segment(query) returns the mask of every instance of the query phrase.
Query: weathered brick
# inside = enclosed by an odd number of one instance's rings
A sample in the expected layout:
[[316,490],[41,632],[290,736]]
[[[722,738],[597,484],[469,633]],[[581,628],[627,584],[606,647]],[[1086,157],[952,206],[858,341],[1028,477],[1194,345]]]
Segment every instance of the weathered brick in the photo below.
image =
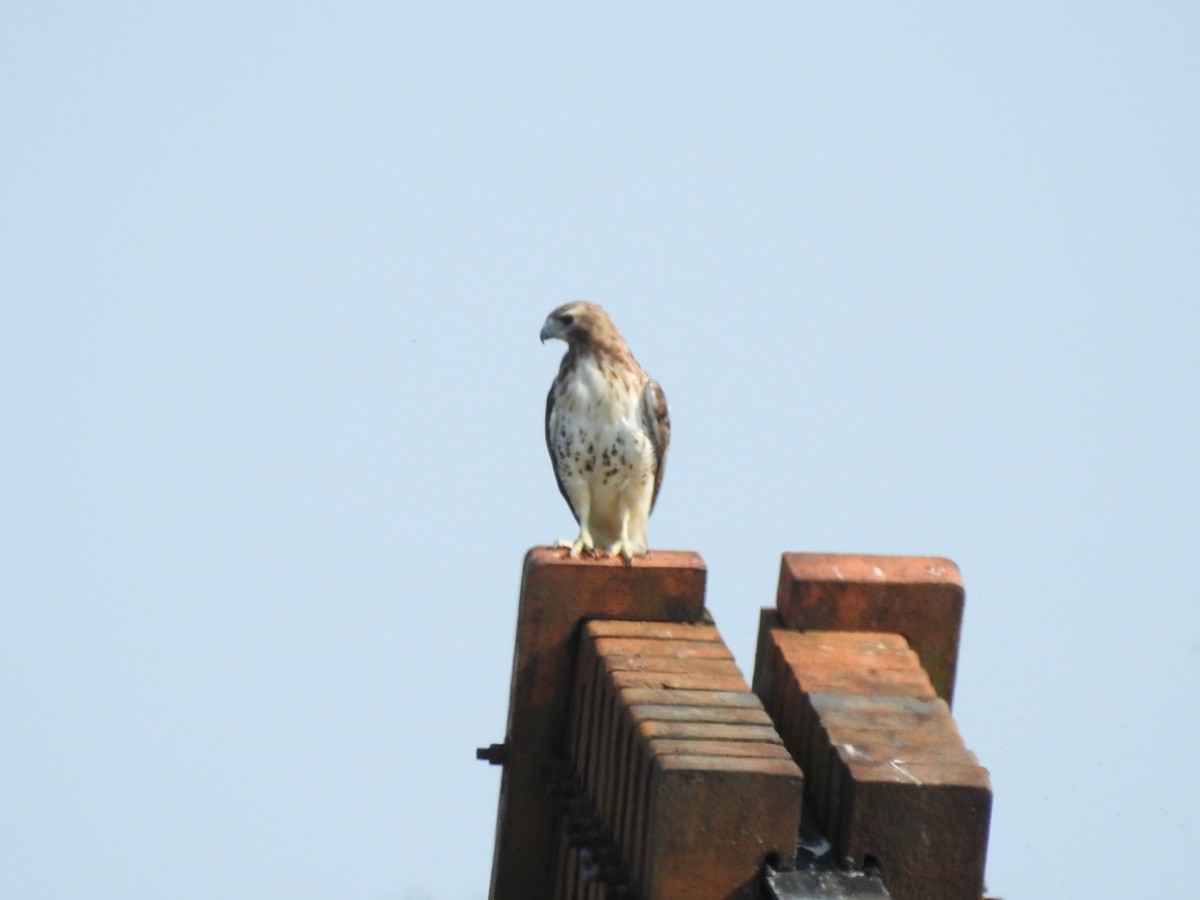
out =
[[668,690],[649,688],[627,688],[622,691],[623,701],[629,708],[644,705],[670,705],[689,706],[707,709],[745,709],[762,710],[762,703],[758,697],[751,692],[741,691],[685,690]]
[[628,756],[627,739],[618,729],[620,712],[615,690],[624,687],[707,690],[745,690],[745,682],[714,627],[707,624],[689,624],[595,621],[585,624],[581,656],[594,654],[602,670],[594,675],[605,684],[605,696],[599,701],[597,738],[588,750],[593,757],[599,753],[608,763],[589,786],[603,812],[619,817],[619,798],[614,796],[625,775],[622,761]]
[[929,717],[950,717],[949,705],[941,698],[929,699],[881,695],[867,695],[836,693],[826,694],[816,690],[807,695],[808,702],[824,716],[826,710],[832,711],[859,712],[873,716],[900,715],[910,715],[918,718]]
[[552,859],[557,823],[556,801],[545,783],[554,760],[565,758],[567,750],[568,703],[579,622],[588,619],[649,620],[659,622],[702,622],[706,568],[697,553],[658,551],[627,564],[624,560],[567,558],[565,551],[549,548],[533,548],[524,559],[506,737],[506,761],[502,777],[490,897],[494,900],[548,900],[551,891]]
[[[632,760],[636,750],[634,746],[639,738],[634,728],[635,723],[645,718],[644,712],[634,712],[627,709],[622,701],[622,685],[629,683],[639,687],[644,673],[615,672],[610,674],[610,694],[606,701],[606,714],[607,728],[600,736],[600,745],[608,764],[602,771],[596,787],[597,804],[614,825],[621,824],[623,791],[628,782],[627,767],[622,764]],[[712,690],[732,691],[739,686],[748,694],[748,689],[739,675],[736,679],[720,678],[709,676],[671,676],[652,675],[655,686],[677,679],[679,688],[701,688],[707,683]],[[727,729],[731,726],[708,725],[694,720],[686,724],[702,733],[707,729]]]
[[[922,670],[882,669],[839,667],[831,665],[826,669],[797,670],[797,675],[803,679],[807,690],[857,694],[865,696],[877,695],[904,696],[921,699],[935,699],[936,694],[927,676]],[[783,663],[790,664],[789,658],[783,655]]]
[[613,685],[616,689],[637,687],[658,688],[677,690],[730,691],[742,690],[749,691],[749,687],[739,673],[734,675],[704,672],[696,672],[625,670],[608,673]]
[[770,725],[722,725],[700,722],[682,722],[644,721],[637,724],[639,737],[647,740],[655,738],[694,739],[716,739],[724,741],[778,742],[782,744],[777,731]]
[[[751,886],[766,851],[790,859],[798,831],[803,779],[757,697],[752,693],[713,626],[597,621],[584,625],[578,653],[570,747],[585,790],[641,895],[648,900],[682,897],[736,897]],[[702,828],[699,834],[675,833],[691,827],[667,801],[678,784],[693,785],[691,815],[712,825],[740,810],[735,831],[717,836]],[[741,797],[744,787],[780,778],[772,803],[791,795],[783,822],[762,820],[772,805]],[[589,885],[576,884],[566,895],[589,900]],[[677,860],[661,858],[664,853],[692,855],[686,865]],[[567,869],[556,878],[559,884],[570,882],[575,873]],[[719,858],[711,858],[719,844]]]
[[[648,719],[662,723],[674,721],[680,722],[697,723],[756,725],[773,727],[771,717],[758,705],[752,707],[673,705],[662,703],[640,703],[629,707]],[[627,699],[631,691],[626,691],[622,693]]]
[[867,655],[885,655],[891,653],[909,651],[908,641],[897,633],[874,631],[843,631],[811,629],[802,632],[789,629],[781,629],[783,633],[776,636],[776,641],[785,649],[794,646],[802,649],[823,652],[854,651]]
[[783,553],[776,608],[785,627],[802,630],[894,632],[904,636],[920,657],[938,693],[950,703],[952,699],[964,599],[962,580],[957,566],[949,560],[935,557],[885,556],[839,554]]
[[604,663],[608,671],[707,674],[741,677],[741,672],[732,658],[709,658],[660,656],[655,657],[624,655],[622,656],[606,656]]
[[[601,747],[607,761],[596,787],[596,801],[616,828],[622,827],[628,805],[628,788],[631,768],[636,765],[637,745],[644,738],[634,723],[644,719],[644,712],[634,716],[623,706],[619,691],[611,697],[607,720],[611,722],[610,730],[601,736]],[[739,726],[704,724],[704,722],[691,721],[662,725],[657,722],[646,722],[646,728],[665,727],[665,731],[681,737],[713,738],[726,740],[743,739],[780,739],[771,726]],[[612,674],[614,680],[629,673],[616,672]]]
[[760,608],[756,650],[752,678],[752,690],[769,707],[768,698],[775,696],[773,665],[776,657],[774,650],[775,641],[771,631],[784,628],[783,623],[777,609],[770,607]]
[[900,726],[882,724],[860,715],[849,721],[843,718],[827,716],[821,719],[821,723],[831,743],[852,745],[867,748],[867,752],[872,753],[878,748],[887,748],[891,751],[902,750],[910,754],[937,754],[946,749],[965,749],[965,744],[950,718],[934,720],[923,726],[904,725]]
[[718,757],[672,754],[652,757],[645,816],[645,833],[638,878],[642,896],[650,900],[746,900],[759,896],[758,880],[763,859],[769,855],[791,856],[798,833],[802,780],[792,760]]
[[628,655],[657,656],[671,656],[679,658],[733,659],[732,654],[724,644],[719,642],[636,638],[625,637],[621,638],[596,638],[597,652],[605,656]]
[[[589,652],[595,655],[599,666],[596,677],[602,691],[598,730],[590,752],[604,762],[595,768],[595,777],[588,780],[588,788],[594,797],[598,809],[620,837],[629,818],[631,769],[635,758],[634,736],[627,726],[620,694],[622,688],[737,692],[748,693],[748,687],[712,625],[667,625],[632,623],[614,628],[612,623],[589,623],[584,629],[584,641],[591,649],[581,648],[581,661]],[[688,670],[689,661],[706,665]],[[620,638],[602,636],[615,633],[625,635]]]
[[838,853],[860,868],[869,856],[880,865],[884,881],[896,900],[977,900],[981,893],[991,801],[986,771],[963,743],[945,701],[938,696],[919,659],[907,651],[901,635],[804,633],[775,628],[776,619],[763,615],[755,680],[790,752],[805,772],[806,802]]
[[[643,863],[643,837],[654,813],[648,808],[651,772],[657,757],[676,755],[771,760],[786,764],[788,773],[799,779],[800,774],[789,754],[772,729],[755,726],[729,726],[699,723],[690,723],[681,727],[661,729],[653,722],[642,722],[636,732],[636,740],[631,742],[631,762],[636,776],[629,781],[624,807],[626,817],[620,824],[620,831],[627,842],[631,859],[637,866]],[[730,835],[730,853],[739,853],[737,835]],[[754,852],[747,854],[743,844],[740,851],[744,860],[754,856]],[[698,873],[702,873],[704,864],[702,860],[696,864]],[[787,856],[794,848],[789,844],[782,855]],[[799,806],[795,811],[797,830],[799,819]]]
[[[828,784],[819,777],[818,767],[826,765],[813,748],[813,731],[804,699],[805,694],[813,691],[854,693],[864,695],[874,693],[933,699],[933,690],[916,657],[905,645],[903,638],[892,635],[798,633],[780,629],[769,629],[768,639],[760,646],[771,661],[757,666],[758,673],[772,671],[769,681],[775,692],[764,698],[781,734],[809,779],[814,805],[824,809],[831,801],[825,792]],[[868,663],[882,663],[885,668],[863,668]]]
[[[618,691],[617,706],[621,711],[619,721],[622,728],[620,752],[630,768],[640,766],[643,749],[652,738],[707,740],[734,742],[771,742],[783,747],[779,738],[757,699],[746,690],[741,695],[756,707],[731,708],[727,706],[630,703],[625,702],[633,692],[645,689],[634,688]],[[623,778],[614,811],[614,826],[622,835],[634,826],[636,786],[630,778]],[[663,691],[670,695],[688,694],[694,704],[703,703],[701,698],[708,697],[722,702],[731,695],[731,691]]]
[[834,670],[893,669],[905,670],[920,669],[919,657],[908,645],[906,640],[898,634],[871,632],[844,632],[810,631],[802,632],[780,629],[775,638],[781,652],[793,667],[825,672]]
[[585,630],[594,638],[615,638],[619,637],[648,639],[701,641],[721,643],[721,638],[715,625],[708,623],[681,623],[673,622],[594,619],[585,623]]
[[697,756],[742,756],[781,759],[791,759],[790,755],[782,743],[774,741],[768,742],[693,739],[652,739],[647,742],[651,753],[658,755],[683,754]]
[[[817,740],[826,742],[814,762],[812,779],[816,779],[819,770],[823,789],[823,813],[831,838],[844,853],[853,855],[851,823],[855,821],[848,780],[867,778],[874,781],[908,783],[907,769],[914,764],[936,764],[944,767],[977,766],[978,759],[959,742],[936,741],[925,743],[918,737],[883,742],[877,734],[860,741],[840,741],[836,730],[819,725]],[[870,730],[862,730],[864,734],[870,735]]]
[[896,900],[976,900],[982,893],[992,796],[987,770],[978,766],[933,762],[910,762],[897,765],[847,762],[842,791],[840,831],[835,838],[851,861],[860,862],[870,855],[877,861],[887,887]]

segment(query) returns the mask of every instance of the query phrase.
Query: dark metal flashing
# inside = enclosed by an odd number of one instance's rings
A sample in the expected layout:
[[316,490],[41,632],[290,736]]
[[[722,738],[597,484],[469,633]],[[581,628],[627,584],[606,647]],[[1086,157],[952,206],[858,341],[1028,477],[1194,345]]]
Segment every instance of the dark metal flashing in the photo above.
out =
[[769,900],[861,900],[887,898],[891,897],[879,877],[859,872],[849,872],[832,869],[817,869],[777,872],[768,869],[765,879],[766,895]]

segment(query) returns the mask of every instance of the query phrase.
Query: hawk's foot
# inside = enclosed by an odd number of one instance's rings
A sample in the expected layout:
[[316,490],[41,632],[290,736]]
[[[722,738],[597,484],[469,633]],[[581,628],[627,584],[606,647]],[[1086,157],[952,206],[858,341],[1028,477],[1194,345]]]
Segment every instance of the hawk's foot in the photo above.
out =
[[647,555],[648,551],[644,546],[639,546],[628,540],[619,540],[607,548],[608,555],[613,557],[620,556],[624,558],[626,562],[631,563],[634,557]]
[[595,555],[595,550],[593,540],[589,534],[582,531],[578,538],[573,542],[567,539],[561,539],[556,542],[556,547],[568,549],[568,556],[571,558],[577,558],[581,552],[587,552]]

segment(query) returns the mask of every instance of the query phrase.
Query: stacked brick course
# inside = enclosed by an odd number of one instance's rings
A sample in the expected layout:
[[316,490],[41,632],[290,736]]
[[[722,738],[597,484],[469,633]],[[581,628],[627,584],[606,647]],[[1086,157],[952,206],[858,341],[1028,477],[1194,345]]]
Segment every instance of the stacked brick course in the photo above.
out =
[[[976,900],[982,893],[991,804],[990,776],[961,740],[946,698],[952,691],[962,599],[956,568],[946,560],[785,554],[781,576],[780,605],[787,613],[763,610],[754,685],[807,779],[806,803],[839,857],[852,868],[878,867],[889,890],[897,900]],[[926,656],[922,657],[899,632],[863,630],[880,621],[904,628],[920,640]],[[797,630],[781,626],[798,620],[835,622],[840,630]],[[931,659],[941,682],[936,686],[923,662]]]
[[797,630],[893,632],[904,636],[920,658],[939,696],[952,703],[965,594],[960,572],[951,560],[937,557],[865,555],[790,552],[782,555],[776,607],[782,626]]
[[[963,602],[962,584],[954,564],[939,558],[784,554],[776,608],[763,610],[752,692],[704,609],[705,568],[697,554],[659,551],[630,565],[621,560],[567,558],[562,551],[537,547],[528,554],[523,572],[506,737],[477,755],[503,767],[491,896],[493,900],[747,900],[759,897],[892,897],[896,900],[980,900],[992,796],[987,772],[964,745],[950,714]],[[805,850],[810,867],[791,873],[803,811],[807,847],[831,846],[832,853]]]
[[593,618],[697,623],[703,618],[706,569],[702,559],[692,552],[658,551],[629,567],[622,559],[569,559],[563,550],[539,546],[528,551],[523,564],[506,735],[503,744],[482,754],[503,764],[490,896],[496,900],[547,900],[551,895],[552,854],[560,816],[548,784],[566,753],[566,732],[573,665],[581,621]]
[[568,838],[558,876],[557,898],[602,897],[595,883],[597,860],[606,867],[602,881],[642,897],[757,897],[757,878],[765,858],[791,857],[799,827],[802,778],[757,697],[751,692],[714,626],[592,621],[584,626],[576,667],[569,739],[569,759],[593,813],[593,843]]

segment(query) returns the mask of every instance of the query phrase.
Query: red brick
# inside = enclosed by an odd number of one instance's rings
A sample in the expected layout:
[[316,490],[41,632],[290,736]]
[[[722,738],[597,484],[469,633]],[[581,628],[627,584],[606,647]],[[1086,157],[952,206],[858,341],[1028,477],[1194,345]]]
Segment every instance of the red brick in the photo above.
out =
[[[755,725],[773,727],[771,718],[760,705],[753,707],[711,706],[693,706],[644,703],[629,707],[650,720],[661,722],[671,722],[706,723],[736,725]],[[624,696],[628,697],[630,691],[624,691]]]
[[873,631],[836,631],[812,629],[801,632],[788,629],[781,629],[782,633],[776,636],[777,642],[784,648],[794,645],[801,648],[817,650],[821,652],[856,651],[867,655],[876,654],[885,654],[898,651],[907,651],[909,647],[907,640],[897,633]]
[[791,760],[717,757],[672,754],[652,757],[644,821],[646,825],[639,871],[640,895],[649,900],[746,900],[760,896],[758,881],[764,857],[775,854],[790,859],[798,833],[802,784],[800,774]]
[[721,643],[721,638],[715,625],[705,623],[687,624],[672,622],[616,620],[597,619],[587,622],[584,627],[587,633],[596,638],[618,637],[669,640],[704,641]]
[[744,691],[678,690],[631,687],[622,690],[623,703],[629,707],[648,705],[690,706],[707,709],[743,709],[762,710],[763,706],[758,697],[752,693]]
[[706,570],[699,555],[689,552],[657,551],[628,565],[624,560],[568,558],[563,550],[535,547],[524,559],[506,738],[507,759],[502,776],[490,897],[494,900],[549,900],[557,819],[556,801],[547,788],[547,774],[555,761],[564,758],[567,748],[568,705],[579,623],[587,618],[702,623]]
[[991,799],[986,770],[964,745],[944,700],[938,697],[918,658],[904,651],[904,639],[896,635],[799,633],[772,627],[778,620],[763,616],[755,680],[789,750],[804,770],[806,801],[838,854],[860,868],[868,856],[879,862],[884,882],[896,900],[978,900],[982,889]]
[[600,665],[594,654],[594,647],[591,641],[581,640],[577,651],[573,687],[573,694],[569,710],[567,745],[567,758],[587,788],[591,774],[591,758],[599,725],[600,689],[596,682],[602,676],[599,671]]
[[923,671],[885,670],[846,670],[803,675],[805,688],[812,691],[852,693],[867,696],[899,696],[923,699],[936,699],[936,694],[928,678]]
[[824,716],[826,709],[834,711],[858,712],[880,717],[891,715],[907,715],[917,717],[949,717],[950,713],[949,706],[941,698],[927,699],[880,695],[871,696],[843,694],[831,694],[827,696],[820,692],[810,692],[807,697],[809,703]]
[[671,656],[679,658],[733,659],[732,654],[724,644],[716,642],[633,638],[596,638],[597,652],[604,656],[627,655],[660,656]]
[[[712,625],[677,625],[657,623],[591,622],[585,628],[580,653],[581,663],[595,654],[599,668],[593,677],[603,683],[603,696],[596,700],[598,727],[587,751],[581,771],[585,774],[585,786],[619,838],[623,834],[629,817],[631,767],[635,756],[634,739],[628,728],[623,728],[622,709],[617,691],[627,686],[674,690],[745,691],[749,690],[730,654]],[[603,635],[622,635],[619,640]]]
[[769,725],[730,725],[699,722],[667,722],[651,720],[639,720],[636,726],[639,737],[644,740],[658,738],[720,740],[728,742],[745,741],[783,744],[775,729]]
[[[769,851],[790,859],[798,831],[802,777],[757,698],[749,689],[714,628],[589,622],[583,630],[576,681],[576,701],[590,709],[572,719],[579,724],[574,739],[577,762],[585,772],[585,787],[610,831],[635,883],[645,887],[645,898],[730,897],[752,884],[765,852],[761,844],[782,829],[788,836]],[[685,864],[663,858],[664,853],[686,853],[699,839],[677,809],[665,804],[663,790],[686,772],[693,772],[684,782],[707,785],[695,798],[690,814],[710,823],[734,809],[759,810],[739,823],[737,831],[720,837],[723,858],[713,859],[707,849]],[[792,797],[784,823],[762,821],[762,803],[746,804],[734,794],[748,783],[761,783],[782,773],[787,777],[775,789]],[[671,866],[676,864],[675,880],[666,879]],[[731,882],[729,872],[736,872],[741,881]]]
[[[635,740],[631,742],[631,762],[635,775],[628,783],[623,805],[624,815],[619,828],[635,870],[645,862],[644,836],[648,828],[670,828],[672,823],[654,823],[650,818],[655,814],[648,808],[651,776],[657,758],[668,756],[676,756],[764,760],[782,764],[789,777],[800,779],[800,772],[777,737],[768,731],[759,733],[760,739],[732,739],[726,726],[694,725],[688,727],[689,738],[644,738],[645,732],[655,733],[655,728],[639,729]],[[696,862],[696,885],[702,884],[705,861]],[[794,849],[795,833],[781,858],[789,858]],[[730,848],[737,847],[737,835],[729,837]],[[798,835],[799,811],[795,809],[795,821]],[[738,733],[737,737],[752,737]]]
[[[975,755],[960,745],[934,744],[922,747],[910,741],[890,746],[880,742],[864,743],[839,742],[835,740],[826,745],[817,763],[823,780],[824,814],[830,837],[841,852],[853,856],[859,821],[852,803],[852,782],[892,783],[907,786],[912,782],[911,769],[919,765],[937,765],[947,770],[962,767],[978,767],[978,761]],[[890,802],[905,802],[904,796],[893,791],[892,796],[880,791],[877,795]],[[924,823],[914,818],[913,827],[922,827]]]
[[697,672],[621,671],[609,672],[613,686],[618,689],[638,687],[649,688],[661,688],[675,690],[733,691],[742,690],[749,691],[749,687],[739,673],[734,675]]
[[705,658],[689,657],[616,655],[605,657],[604,665],[610,671],[707,674],[741,677],[740,669],[731,658]]
[[760,608],[757,642],[752,679],[752,690],[770,709],[769,698],[775,695],[772,667],[775,660],[775,654],[772,649],[775,643],[771,631],[783,628],[783,623],[776,608],[769,607]]
[[[738,756],[756,752],[753,748],[740,751],[731,745],[744,745],[748,748],[771,744],[779,749],[781,758],[788,755],[772,725],[721,724],[698,721],[664,721],[646,718],[646,710],[661,709],[661,707],[638,707],[629,711],[628,761],[639,781],[628,781],[623,805],[624,816],[616,821],[617,830],[624,835],[637,835],[645,823],[640,820],[645,814],[645,805],[639,799],[645,797],[648,759],[651,747],[668,747],[677,742],[700,742],[721,743],[727,746],[725,755]],[[638,845],[635,837],[629,844],[632,853]],[[677,707],[676,709],[697,709],[694,707]],[[705,713],[701,710],[698,717],[705,718]]]
[[956,565],[947,559],[933,557],[879,556],[839,554],[784,553],[776,602],[781,621],[788,628],[800,630],[894,632],[904,636],[920,657],[938,693],[950,703],[952,699],[964,599],[962,580]]
[[850,764],[843,789],[841,831],[835,838],[851,861],[860,863],[868,854],[878,861],[885,883],[895,900],[974,900],[982,894],[992,795],[987,770],[977,766],[936,763],[904,763],[900,769],[890,765]]
[[921,684],[929,687],[930,696],[937,696],[917,654],[912,651],[901,636],[864,633],[795,632],[784,629],[772,629],[769,646],[780,658],[786,669],[805,679],[821,679],[833,682],[846,679],[865,678],[870,685],[889,684]]
[[838,717],[825,716],[820,720],[832,744],[847,744],[866,748],[867,753],[873,753],[878,748],[887,748],[892,751],[903,750],[910,754],[937,753],[945,749],[965,749],[965,744],[950,718],[935,720],[924,726],[887,726],[863,717],[848,722]]
[[767,742],[694,739],[692,740],[652,739],[648,741],[649,750],[656,755],[682,754],[696,756],[743,756],[790,760],[791,756],[783,745],[777,741]]
[[619,671],[610,673],[605,685],[604,712],[604,725],[597,739],[600,754],[608,763],[602,767],[594,788],[597,805],[615,826],[620,821],[621,791],[628,778],[627,766],[634,756],[637,737],[630,725],[639,718],[644,717],[644,713],[634,714],[627,711],[622,700],[622,688],[651,686],[672,689],[701,689],[728,691],[742,690],[749,693],[740,674],[733,678],[699,675],[653,674]]
[[828,828],[836,817],[839,798],[835,783],[840,777],[829,756],[830,728],[848,727],[885,729],[906,728],[919,735],[935,735],[940,739],[961,741],[946,703],[940,699],[927,699],[897,696],[817,692],[803,694],[793,685],[797,696],[795,716],[800,722],[793,736],[785,740],[797,756],[811,788],[813,806],[819,813],[818,817]]
[[833,668],[850,669],[905,669],[920,668],[918,655],[910,649],[904,638],[897,634],[870,632],[830,632],[812,631],[800,632],[781,629],[774,639],[791,665],[827,671]]

